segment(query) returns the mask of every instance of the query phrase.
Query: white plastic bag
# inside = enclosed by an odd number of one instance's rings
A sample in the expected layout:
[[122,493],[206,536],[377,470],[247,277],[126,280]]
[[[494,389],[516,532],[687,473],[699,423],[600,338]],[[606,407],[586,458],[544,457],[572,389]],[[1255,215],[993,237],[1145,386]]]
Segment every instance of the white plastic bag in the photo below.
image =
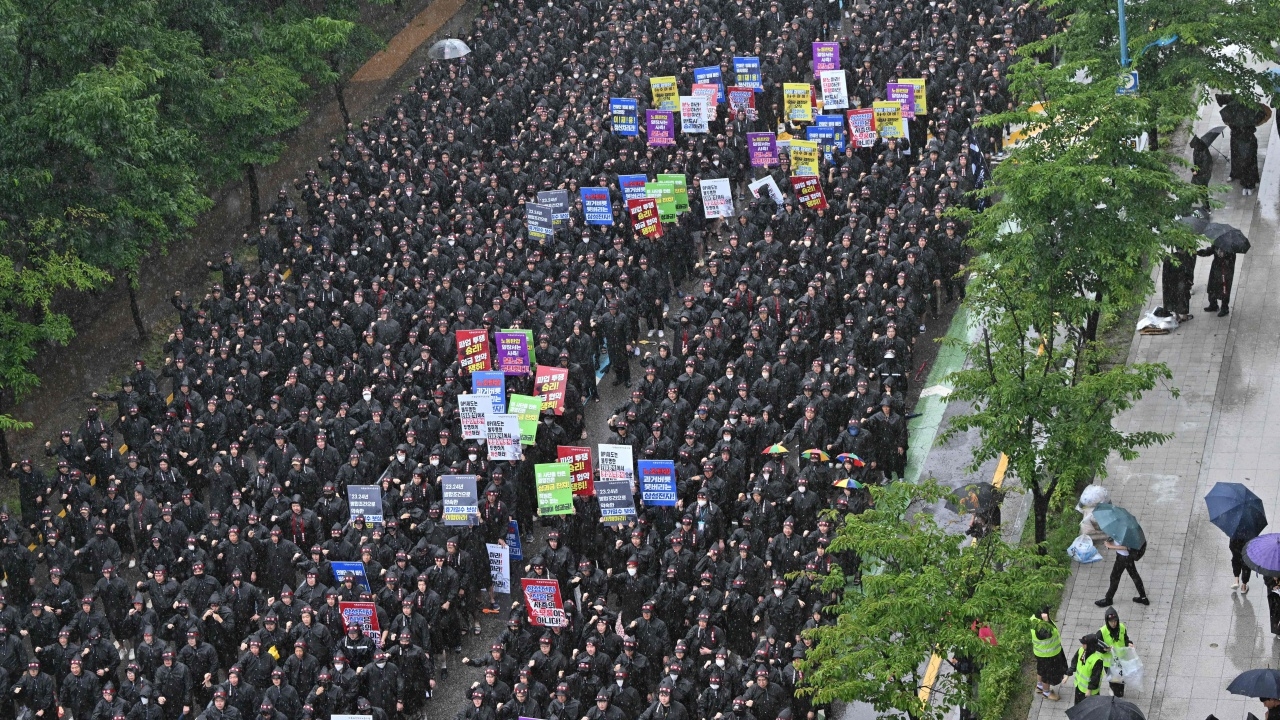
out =
[[1101,503],[1110,502],[1110,496],[1109,489],[1101,485],[1091,484],[1085,488],[1081,494],[1077,509],[1082,511],[1083,509],[1095,506]]
[[1111,675],[1120,679],[1110,679],[1109,682],[1123,682],[1127,690],[1140,691],[1144,677],[1144,666],[1135,649],[1127,646],[1119,648],[1114,648],[1112,653],[1113,657],[1112,662]]
[[1067,552],[1070,557],[1082,564],[1087,564],[1099,561],[1102,559],[1100,554],[1095,547],[1092,539],[1086,535],[1081,535],[1076,538],[1069,547]]

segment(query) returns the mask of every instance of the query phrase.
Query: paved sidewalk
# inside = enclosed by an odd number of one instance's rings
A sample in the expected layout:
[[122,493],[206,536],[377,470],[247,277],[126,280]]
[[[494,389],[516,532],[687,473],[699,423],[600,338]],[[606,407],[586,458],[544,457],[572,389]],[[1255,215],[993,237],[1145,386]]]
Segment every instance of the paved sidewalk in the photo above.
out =
[[[1230,317],[1202,312],[1210,259],[1198,261],[1192,307],[1195,318],[1168,336],[1135,335],[1129,362],[1165,362],[1181,395],[1174,399],[1167,390],[1155,390],[1117,421],[1124,430],[1156,430],[1175,434],[1171,443],[1146,451],[1134,462],[1111,461],[1104,485],[1111,489],[1113,502],[1130,509],[1144,526],[1150,548],[1138,565],[1152,603],[1148,608],[1130,601],[1136,593],[1127,575],[1122,579],[1114,603],[1147,667],[1143,689],[1125,693],[1152,720],[1201,720],[1211,713],[1221,718],[1240,718],[1247,710],[1262,715],[1259,702],[1227,694],[1225,687],[1241,670],[1275,665],[1280,648],[1267,630],[1268,610],[1261,580],[1255,577],[1248,595],[1233,594],[1226,537],[1208,522],[1203,496],[1217,481],[1238,481],[1248,485],[1264,500],[1273,519],[1280,516],[1280,384],[1273,380],[1280,371],[1280,335],[1270,322],[1280,308],[1271,283],[1280,271],[1280,256],[1275,247],[1276,225],[1259,211],[1258,195],[1245,197],[1237,185],[1217,197],[1225,206],[1214,211],[1213,220],[1239,226],[1252,240],[1252,251],[1238,260]],[[1103,551],[1105,561],[1075,568],[1067,584],[1058,619],[1068,654],[1077,651],[1079,637],[1102,626],[1104,610],[1093,604],[1105,594],[1114,553]],[[1037,698],[1029,713],[1031,720],[1061,718],[1072,701],[1069,677],[1056,704]],[[1227,136],[1215,146],[1214,183],[1227,183]],[[1216,106],[1209,106],[1194,126],[1197,135],[1221,123]],[[1262,163],[1273,132],[1266,126],[1258,132]],[[1145,309],[1159,305],[1159,268],[1155,269],[1157,294]],[[1280,162],[1279,146],[1270,168]],[[1261,193],[1270,203],[1275,194]]]

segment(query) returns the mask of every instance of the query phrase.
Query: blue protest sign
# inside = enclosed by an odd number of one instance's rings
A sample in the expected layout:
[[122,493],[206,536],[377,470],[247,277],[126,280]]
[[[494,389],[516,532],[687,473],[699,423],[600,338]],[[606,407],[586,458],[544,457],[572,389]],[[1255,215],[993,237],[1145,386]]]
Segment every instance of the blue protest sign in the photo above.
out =
[[383,524],[383,507],[381,493],[381,487],[377,485],[349,485],[347,489],[350,518],[354,519],[359,516],[364,516],[366,522],[373,524]]
[[717,103],[725,103],[725,92],[722,73],[719,65],[694,69],[694,84],[714,84],[718,86],[717,99]]
[[[834,138],[834,147],[836,152],[843,152],[847,143],[847,137],[844,124],[844,117],[841,115],[828,115],[820,114],[815,116],[815,126],[825,128],[829,127],[835,129]],[[810,140],[815,140],[811,136]]]
[[580,188],[580,192],[586,223],[590,225],[613,225],[612,207],[608,189],[599,187]]
[[642,199],[646,197],[645,185],[648,181],[647,175],[643,174],[633,174],[631,175],[620,175],[618,178],[621,191],[625,200]]
[[332,561],[331,566],[336,585],[341,585],[348,574],[355,576],[355,584],[360,587],[366,592],[371,592],[371,587],[365,571],[364,564],[358,561],[353,562],[347,561]]
[[523,561],[522,545],[519,527],[517,521],[513,519],[509,521],[506,538],[511,560],[516,561]]
[[763,88],[760,62],[758,57],[733,57],[733,64],[735,79],[735,86],[748,87],[758,92],[762,92]]
[[494,413],[506,413],[505,373],[501,371],[478,371],[472,373],[472,393],[477,394],[482,394],[491,396]]
[[662,460],[658,461],[641,460],[637,463],[639,471],[642,503],[652,506],[675,506],[677,502],[677,492],[675,466],[673,461]]
[[620,136],[637,136],[639,128],[638,105],[636,99],[626,98],[610,98],[610,104],[611,118],[613,133]]
[[552,219],[558,223],[569,219],[569,198],[567,190],[551,190],[549,191],[539,191],[537,194],[538,203],[548,206],[552,209]]

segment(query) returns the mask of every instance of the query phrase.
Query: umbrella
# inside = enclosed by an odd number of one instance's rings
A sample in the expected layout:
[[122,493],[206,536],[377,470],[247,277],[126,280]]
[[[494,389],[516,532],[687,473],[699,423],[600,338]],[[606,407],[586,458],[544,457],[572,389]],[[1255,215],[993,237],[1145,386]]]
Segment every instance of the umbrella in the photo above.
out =
[[1280,697],[1280,671],[1268,668],[1248,670],[1238,676],[1227,686],[1227,691],[1233,694],[1256,698],[1275,698]]
[[790,452],[781,443],[776,443],[766,448],[761,454],[784,454]]
[[1099,695],[1088,697],[1066,710],[1067,717],[1071,720],[1145,720],[1144,716],[1136,705],[1123,699],[1112,696],[1105,697]]
[[1221,135],[1225,131],[1225,126],[1217,126],[1212,128],[1202,135],[1194,138],[1191,143],[1194,148],[1196,142],[1202,143],[1207,150]]
[[1250,242],[1241,230],[1233,226],[1221,223],[1208,223],[1201,233],[1213,240],[1213,246],[1226,252],[1235,253],[1247,253],[1251,247]]
[[1192,214],[1192,215],[1181,217],[1179,221],[1189,226],[1193,232],[1202,234],[1205,228],[1209,223],[1209,219],[1198,214]]
[[860,489],[864,487],[863,484],[851,478],[845,478],[832,482],[833,486],[841,488],[847,488]]
[[460,39],[448,38],[439,41],[432,45],[428,52],[428,57],[432,59],[441,60],[447,60],[461,58],[471,53],[471,50],[467,44]]
[[801,453],[801,457],[805,459],[816,459],[825,462],[830,460],[829,456],[823,451],[813,447],[812,449],[806,450]]
[[1093,517],[1099,528],[1116,542],[1130,548],[1139,548],[1146,544],[1145,534],[1135,517],[1126,510],[1122,508],[1109,503],[1104,503],[1095,507]]
[[955,492],[959,505],[975,513],[980,510],[990,508],[996,501],[995,489],[990,483],[981,482],[968,484]]
[[1243,553],[1245,564],[1261,575],[1268,577],[1280,577],[1280,533],[1271,533],[1256,537],[1246,545]]
[[1262,500],[1241,483],[1218,482],[1204,498],[1208,509],[1210,521],[1231,538],[1241,540],[1257,537],[1268,524]]
[[852,453],[842,453],[837,456],[837,460],[842,463],[851,459],[855,467],[865,467],[865,462],[859,457]]

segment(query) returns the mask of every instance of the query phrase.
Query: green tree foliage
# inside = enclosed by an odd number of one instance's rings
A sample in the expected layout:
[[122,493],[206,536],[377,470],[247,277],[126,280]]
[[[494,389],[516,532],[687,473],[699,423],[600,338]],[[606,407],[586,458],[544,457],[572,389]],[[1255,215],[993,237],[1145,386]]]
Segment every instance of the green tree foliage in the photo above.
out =
[[[836,624],[810,630],[817,642],[804,661],[806,683],[802,692],[811,694],[816,702],[855,701],[871,704],[878,713],[901,712],[914,719],[942,719],[950,708],[965,704],[985,718],[1005,697],[998,688],[983,688],[982,673],[942,672],[933,683],[929,702],[921,700],[925,661],[934,653],[958,666],[962,657],[986,668],[1019,664],[1026,651],[1017,639],[1026,635],[1027,618],[1054,594],[1065,574],[1059,564],[1027,548],[1006,544],[994,533],[962,549],[963,538],[946,533],[920,505],[948,497],[951,491],[930,480],[919,485],[900,483],[873,489],[875,507],[861,514],[848,516],[831,546],[832,553],[855,552],[881,570],[864,574],[860,587],[848,589],[838,607],[830,609]],[[996,646],[979,637],[977,627],[989,626],[998,638]],[[839,588],[846,580],[838,572],[826,581]]]

